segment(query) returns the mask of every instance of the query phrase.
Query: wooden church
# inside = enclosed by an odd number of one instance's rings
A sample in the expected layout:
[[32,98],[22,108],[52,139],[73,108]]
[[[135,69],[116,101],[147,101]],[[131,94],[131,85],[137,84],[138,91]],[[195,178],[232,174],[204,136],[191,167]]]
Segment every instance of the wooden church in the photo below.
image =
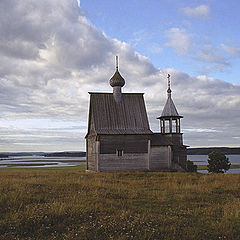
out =
[[178,113],[171,96],[170,79],[170,75],[168,75],[168,86],[167,93],[168,97],[164,108],[160,117],[156,118],[160,120],[160,132],[155,133],[150,130],[143,94],[145,93],[122,93],[122,88],[125,84],[125,81],[118,71],[118,62],[116,65],[116,71],[110,80],[110,84],[113,89],[113,93],[90,92],[90,101],[88,123],[88,131],[86,136],[87,170],[99,172],[103,171],[185,171],[187,158],[186,147],[183,143],[182,138],[182,134],[180,128],[180,120],[182,117]]

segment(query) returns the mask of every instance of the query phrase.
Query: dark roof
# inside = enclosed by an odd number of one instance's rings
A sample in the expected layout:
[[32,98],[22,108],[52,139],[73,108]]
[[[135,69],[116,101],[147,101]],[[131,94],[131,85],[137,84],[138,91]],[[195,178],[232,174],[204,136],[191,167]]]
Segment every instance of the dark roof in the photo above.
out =
[[167,101],[162,112],[161,117],[175,116],[179,116],[179,115],[176,108],[174,103],[171,97],[168,97]]
[[151,137],[152,141],[151,142],[151,146],[166,146],[173,145],[172,141],[164,135],[160,133],[153,133],[153,135]]
[[181,118],[183,117],[179,115],[174,103],[171,97],[172,96],[168,96],[168,98],[165,105],[160,118],[173,117]]
[[[90,124],[92,117],[94,125],[96,134],[152,134],[152,131],[150,130],[143,95],[143,93],[123,93],[121,102],[117,104],[114,98],[112,93],[100,93],[90,92],[90,100],[89,121]],[[88,129],[89,134],[90,129]]]

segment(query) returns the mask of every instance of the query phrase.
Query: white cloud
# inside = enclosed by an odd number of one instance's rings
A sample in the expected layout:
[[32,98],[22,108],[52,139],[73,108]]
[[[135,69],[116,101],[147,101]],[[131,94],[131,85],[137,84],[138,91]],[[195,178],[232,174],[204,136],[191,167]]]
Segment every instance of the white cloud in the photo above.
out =
[[205,44],[200,50],[197,54],[195,58],[197,60],[208,64],[202,70],[202,72],[207,74],[208,73],[214,71],[224,71],[226,68],[231,66],[230,59],[223,54],[220,48],[212,46],[211,44]]
[[164,50],[163,49],[159,44],[154,43],[152,44],[148,47],[148,49],[151,53],[156,54],[160,53]]
[[174,48],[176,52],[180,55],[183,55],[187,53],[191,50],[191,41],[190,36],[186,31],[185,29],[175,28],[171,28],[166,31],[166,36],[167,36],[169,40],[165,45],[170,47]]
[[226,58],[216,52],[218,51],[212,46],[213,45],[205,44],[201,50],[198,55],[198,58],[200,61],[212,63],[216,63],[224,65],[229,65]]
[[222,49],[228,53],[233,57],[240,57],[240,47],[226,46],[228,45],[222,44],[221,45]]
[[[75,150],[83,150],[84,144],[84,131],[82,123],[86,125],[88,109],[89,91],[111,91],[108,81],[114,72],[114,55],[120,55],[120,70],[126,81],[123,92],[144,92],[150,121],[153,129],[157,131],[159,124],[156,119],[161,113],[164,104],[166,100],[166,77],[169,72],[172,77],[173,98],[180,113],[184,115],[183,127],[197,129],[210,129],[214,131],[220,126],[222,131],[217,131],[216,144],[220,143],[231,136],[231,144],[235,144],[233,137],[235,132],[239,132],[240,87],[235,85],[202,76],[194,77],[174,69],[156,69],[148,58],[134,51],[129,44],[120,41],[116,39],[110,39],[90,23],[79,9],[77,1],[73,0],[49,0],[37,1],[27,0],[23,1],[9,0],[10,1],[0,1],[0,103],[1,118],[9,120],[13,126],[1,126],[0,132],[5,134],[0,141],[0,150],[9,149],[26,150],[30,151],[40,149],[53,150],[57,149],[70,150],[70,146]],[[184,29],[173,28],[165,32],[169,38],[167,45],[172,47],[180,54],[184,54],[190,51],[191,47],[190,36]],[[207,136],[202,133],[195,133],[195,140],[192,133],[186,133],[187,144],[196,145],[200,142],[204,143]],[[44,129],[31,129],[26,124],[24,129],[20,129],[16,126],[23,124],[23,119],[33,119],[30,121],[45,125]],[[211,58],[204,51],[201,56],[205,61],[223,63],[215,58]],[[74,129],[73,126],[80,127],[74,132],[65,129]],[[56,122],[56,129],[53,133],[53,122]],[[67,120],[69,124],[58,124]],[[57,130],[60,125],[64,130]]]
[[199,133],[200,131],[201,133],[204,132],[205,133],[218,132],[217,130],[213,129],[206,129],[202,128],[198,129],[199,128],[195,129],[191,128],[192,129],[185,128],[184,131],[187,132]]
[[131,46],[134,47],[135,47],[140,43],[150,38],[150,34],[145,30],[138,30],[140,31],[133,32],[131,39],[128,41]]
[[186,15],[190,17],[205,18],[211,17],[210,16],[210,10],[209,6],[205,5],[200,5],[194,8],[188,7],[186,7],[182,8],[181,11]]

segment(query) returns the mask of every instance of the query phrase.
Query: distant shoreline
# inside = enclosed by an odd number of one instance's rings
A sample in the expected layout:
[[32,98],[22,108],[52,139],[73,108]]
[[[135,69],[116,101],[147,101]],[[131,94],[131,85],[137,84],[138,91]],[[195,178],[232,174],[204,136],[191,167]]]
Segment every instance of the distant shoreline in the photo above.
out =
[[25,156],[31,157],[36,156],[53,157],[84,157],[86,156],[86,152],[82,151],[65,151],[63,152],[53,152],[49,153],[45,152],[8,152],[0,153],[0,158],[18,157],[23,157],[21,156],[27,157]]
[[240,147],[231,148],[229,147],[207,147],[205,148],[188,148],[187,151],[187,155],[207,155],[213,151],[220,152],[227,155],[239,155],[240,153]]
[[43,155],[46,157],[84,157],[86,156],[86,152],[56,152],[54,153],[47,153]]
[[[24,156],[36,156],[55,157],[85,157],[87,152],[83,151],[64,151],[62,152],[14,152],[4,152],[0,153],[0,158],[14,157],[19,156],[19,157]],[[187,155],[208,155],[210,152],[215,151],[223,153],[227,155],[240,155],[240,147],[236,147],[232,148],[228,147],[208,147],[204,148],[188,148],[187,151]]]

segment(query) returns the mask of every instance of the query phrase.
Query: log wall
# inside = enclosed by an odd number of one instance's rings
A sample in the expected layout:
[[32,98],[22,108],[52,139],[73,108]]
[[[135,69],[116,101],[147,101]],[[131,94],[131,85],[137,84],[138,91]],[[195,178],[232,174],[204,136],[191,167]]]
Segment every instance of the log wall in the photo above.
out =
[[[139,136],[129,136],[125,135],[113,136],[103,136],[89,135],[87,138],[87,169],[93,171],[144,171],[148,170],[152,171],[171,170],[177,170],[175,166],[180,166],[185,169],[186,163],[186,147],[177,145],[178,146],[151,146],[151,141],[148,136],[143,135]],[[117,150],[123,150],[123,155],[118,157]]]
[[129,154],[144,153],[148,153],[148,142],[149,136],[145,135],[102,135],[104,136],[100,136],[100,154],[115,154],[117,149],[118,150],[123,150],[124,153]]
[[167,169],[171,168],[171,148],[169,152],[169,147],[167,146],[153,146],[151,147],[150,162],[150,170],[154,171],[156,170]]
[[97,146],[98,142],[96,140],[96,136],[90,136],[86,139],[87,143],[87,170],[96,171],[97,171],[98,152]]
[[143,154],[137,154],[139,153],[132,154],[128,154],[124,153],[123,156],[118,157],[116,154],[100,154],[99,157],[99,171],[144,171],[148,170],[148,155],[147,153]]

